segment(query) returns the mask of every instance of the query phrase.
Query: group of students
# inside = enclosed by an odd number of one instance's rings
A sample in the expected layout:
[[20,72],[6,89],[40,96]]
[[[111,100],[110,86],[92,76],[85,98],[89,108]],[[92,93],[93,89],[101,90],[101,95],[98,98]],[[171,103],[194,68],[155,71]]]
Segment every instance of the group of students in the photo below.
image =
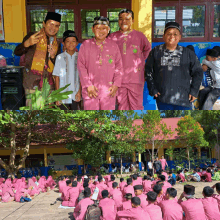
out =
[[[116,183],[114,174],[109,174],[103,177],[99,174],[93,179],[88,176],[78,177],[61,178],[59,182],[59,190],[62,194],[62,205],[71,207],[75,207],[73,215],[76,220],[93,219],[97,219],[98,215],[103,220],[117,220],[121,219],[150,220],[183,220],[216,220],[220,219],[220,182],[211,187],[205,186],[202,193],[204,198],[200,199],[195,199],[195,187],[191,185],[184,185],[184,190],[178,200],[177,197],[177,191],[168,181],[169,176],[164,171],[154,179],[150,173],[142,178],[136,174],[130,176],[126,181],[122,178],[120,178],[120,184]],[[215,187],[217,194],[214,194]]]
[[35,178],[34,176],[31,178],[26,179],[25,177],[20,178],[14,178],[13,180],[10,178],[6,179],[2,178],[0,178],[0,202],[4,202],[5,203],[14,201],[19,202],[28,202],[32,200],[35,196],[53,189],[57,185],[53,179],[51,175],[47,178],[47,180],[45,176],[41,176],[37,182],[36,176]]

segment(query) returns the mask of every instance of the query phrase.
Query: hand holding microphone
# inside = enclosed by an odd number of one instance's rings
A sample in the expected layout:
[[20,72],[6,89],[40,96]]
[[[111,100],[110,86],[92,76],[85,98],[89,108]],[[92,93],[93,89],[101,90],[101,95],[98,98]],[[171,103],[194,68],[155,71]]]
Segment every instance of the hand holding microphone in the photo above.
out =
[[56,54],[55,55],[56,52],[52,44],[53,44],[54,38],[55,37],[50,37],[49,40],[50,44],[48,46],[48,51],[49,55],[48,53],[48,58],[50,58],[54,59]]

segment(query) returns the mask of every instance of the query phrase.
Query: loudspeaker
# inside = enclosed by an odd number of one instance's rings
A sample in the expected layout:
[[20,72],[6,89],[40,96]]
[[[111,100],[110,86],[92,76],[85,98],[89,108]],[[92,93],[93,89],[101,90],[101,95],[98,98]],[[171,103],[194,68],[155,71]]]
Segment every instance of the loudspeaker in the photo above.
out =
[[25,95],[22,82],[23,80],[23,67],[8,66],[6,67],[0,68],[1,86],[1,96],[2,108],[5,110],[19,110],[20,107],[25,106]]

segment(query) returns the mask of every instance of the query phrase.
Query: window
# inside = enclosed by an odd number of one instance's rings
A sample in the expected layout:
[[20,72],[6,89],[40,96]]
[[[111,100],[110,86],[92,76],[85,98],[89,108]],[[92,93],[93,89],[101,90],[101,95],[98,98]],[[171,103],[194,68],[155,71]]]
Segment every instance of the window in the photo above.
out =
[[81,9],[81,21],[82,35],[82,39],[85,39],[92,38],[94,35],[92,31],[93,21],[94,23],[94,18],[100,16],[100,11],[99,9],[95,10]]
[[154,37],[157,38],[162,38],[163,36],[164,30],[166,23],[173,21],[175,21],[176,14],[176,10],[175,6],[171,7],[154,7]]
[[121,8],[117,8],[115,9],[108,9],[107,16],[109,19],[110,23],[111,33],[115,32],[119,30],[118,23],[118,16],[119,12],[123,9]]
[[217,38],[215,37],[220,37],[220,5],[214,5],[214,22],[213,37]]
[[37,10],[30,10],[31,20],[31,32],[39,31],[43,26],[43,22],[45,18],[48,11],[44,9],[41,9]]
[[57,36],[58,38],[62,38],[63,37],[63,33],[67,30],[73,30],[74,32],[74,10],[70,9],[56,9],[55,12],[61,14],[62,18],[59,31],[58,32]]
[[182,21],[182,37],[204,37],[205,35],[205,5],[198,5],[196,6],[183,6]]

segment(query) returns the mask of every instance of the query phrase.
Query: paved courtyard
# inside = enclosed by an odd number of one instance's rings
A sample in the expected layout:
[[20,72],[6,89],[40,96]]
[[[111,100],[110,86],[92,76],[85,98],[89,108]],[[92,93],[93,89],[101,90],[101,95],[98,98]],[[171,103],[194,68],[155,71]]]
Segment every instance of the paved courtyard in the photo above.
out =
[[[62,202],[58,201],[55,205],[49,205],[52,203],[59,197],[59,193],[55,191],[50,191],[46,193],[43,193],[35,197],[31,202],[27,203],[19,203],[15,202],[7,203],[0,203],[0,219],[3,220],[36,220],[62,220],[73,219],[72,214],[75,208],[65,209],[58,208]],[[203,187],[208,186],[213,186],[218,181],[214,181],[211,183],[200,183],[202,182],[196,183],[190,183],[188,184],[193,184],[196,188],[196,197],[198,198],[202,198],[202,191]],[[182,184],[179,184],[175,186],[178,192],[178,198],[180,195],[183,191],[183,187],[186,183]]]

